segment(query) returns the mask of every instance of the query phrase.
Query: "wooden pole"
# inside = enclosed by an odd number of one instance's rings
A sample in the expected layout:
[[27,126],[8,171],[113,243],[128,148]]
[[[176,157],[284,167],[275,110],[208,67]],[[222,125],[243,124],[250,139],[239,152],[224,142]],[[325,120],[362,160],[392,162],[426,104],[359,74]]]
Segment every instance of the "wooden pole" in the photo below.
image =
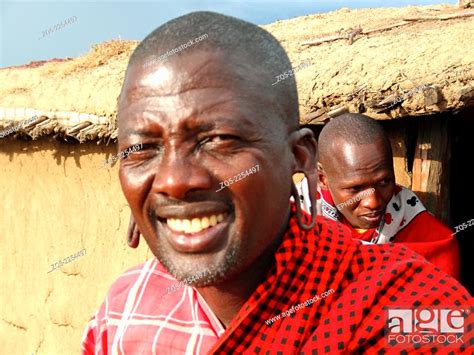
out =
[[449,193],[450,148],[450,141],[448,131],[448,123],[446,118],[424,118],[419,122],[417,143],[415,149],[415,154],[413,166],[412,189],[418,196],[428,210],[445,223],[449,223],[450,204]]
[[412,188],[412,179],[408,169],[407,152],[407,133],[405,125],[400,122],[402,120],[398,120],[399,124],[386,131],[389,138],[391,144],[393,156],[393,161],[396,183],[410,189]]
[[[350,44],[352,44],[357,36],[364,36],[375,33],[383,32],[391,29],[408,25],[418,22],[433,21],[444,21],[454,19],[465,18],[474,16],[474,10],[469,12],[450,14],[446,14],[435,16],[414,17],[410,18],[403,18],[401,22],[368,30],[363,30],[362,28],[350,29],[344,33],[340,33],[313,40],[302,42],[301,45],[314,46],[343,39],[348,39]],[[472,0],[469,0],[469,4],[465,6],[470,6]],[[474,6],[473,2],[471,6]]]

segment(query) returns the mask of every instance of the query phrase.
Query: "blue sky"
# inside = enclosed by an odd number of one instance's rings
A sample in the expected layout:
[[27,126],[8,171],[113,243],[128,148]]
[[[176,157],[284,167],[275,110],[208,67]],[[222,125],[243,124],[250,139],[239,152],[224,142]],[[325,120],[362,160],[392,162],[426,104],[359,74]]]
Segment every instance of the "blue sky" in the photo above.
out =
[[[117,38],[140,40],[161,24],[175,17],[197,10],[210,10],[241,18],[257,24],[267,24],[279,19],[285,19],[314,13],[331,11],[342,7],[357,8],[437,4],[444,3],[454,3],[458,1],[418,0],[355,0],[351,1],[334,0],[255,0],[251,1],[237,0],[218,1],[208,0],[176,0],[137,2],[102,1],[98,2],[59,1],[53,2],[0,1],[0,67],[25,64],[31,61],[70,57],[75,57],[88,52],[90,45]],[[43,31],[73,16],[77,16],[77,21],[40,39]]]

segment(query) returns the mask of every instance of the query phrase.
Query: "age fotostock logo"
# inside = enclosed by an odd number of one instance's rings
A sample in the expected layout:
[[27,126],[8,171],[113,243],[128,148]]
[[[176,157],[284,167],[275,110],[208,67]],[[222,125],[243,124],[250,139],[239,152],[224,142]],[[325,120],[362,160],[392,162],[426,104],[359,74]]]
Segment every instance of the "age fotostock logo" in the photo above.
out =
[[463,336],[465,332],[465,328],[466,320],[471,316],[472,312],[468,307],[428,307],[424,308],[413,308],[387,309],[386,336],[387,340],[390,345],[425,344],[441,344],[445,346],[461,346],[464,342]]

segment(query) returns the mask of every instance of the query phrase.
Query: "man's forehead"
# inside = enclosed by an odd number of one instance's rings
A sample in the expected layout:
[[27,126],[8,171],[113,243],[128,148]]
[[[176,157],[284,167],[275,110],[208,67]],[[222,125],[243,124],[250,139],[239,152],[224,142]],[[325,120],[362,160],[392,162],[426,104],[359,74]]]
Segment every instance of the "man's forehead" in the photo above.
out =
[[[199,51],[188,57],[181,57],[177,61],[144,68],[136,65],[129,69],[119,102],[119,116],[136,121],[150,118],[156,120],[172,116],[173,120],[185,117],[214,116],[241,122],[246,127],[250,123],[255,127],[265,124],[263,117],[270,116],[273,109],[271,95],[261,90],[255,90],[254,85],[249,85],[248,75],[257,80],[256,75],[243,71],[243,63],[236,65],[235,61],[222,61],[222,55]],[[212,55],[212,59],[205,59],[206,55]]]
[[213,51],[209,50],[198,50],[163,61],[144,61],[131,65],[127,71],[123,92],[132,99],[135,95],[141,95],[146,92],[155,93],[162,95],[172,95],[186,90],[203,87],[213,87],[235,85],[240,74],[238,68],[246,66],[246,62],[239,62],[239,66],[235,64],[235,58],[231,57],[227,54],[220,50]]
[[367,169],[376,170],[390,168],[391,162],[389,153],[385,145],[382,140],[377,140],[373,143],[365,144],[358,144],[354,142],[349,142],[340,137],[335,139],[331,147],[331,152],[330,156],[326,157],[325,162],[329,169],[329,170],[333,170],[339,175],[349,176],[352,178],[364,173]]

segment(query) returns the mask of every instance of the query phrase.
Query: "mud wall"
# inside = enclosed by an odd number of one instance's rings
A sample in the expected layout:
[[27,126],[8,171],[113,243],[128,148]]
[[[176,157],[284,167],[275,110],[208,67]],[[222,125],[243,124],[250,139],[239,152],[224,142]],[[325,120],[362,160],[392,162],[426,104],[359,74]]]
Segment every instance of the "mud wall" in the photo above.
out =
[[[23,141],[6,138],[0,140],[0,246],[0,353],[5,354],[80,354],[80,343],[85,325],[103,300],[110,285],[119,274],[151,257],[144,240],[135,251],[127,246],[125,239],[130,210],[120,188],[118,177],[118,164],[111,168],[101,168],[103,161],[116,153],[116,145],[76,144],[61,143],[55,140]],[[83,250],[87,253],[51,272],[53,264]]]

